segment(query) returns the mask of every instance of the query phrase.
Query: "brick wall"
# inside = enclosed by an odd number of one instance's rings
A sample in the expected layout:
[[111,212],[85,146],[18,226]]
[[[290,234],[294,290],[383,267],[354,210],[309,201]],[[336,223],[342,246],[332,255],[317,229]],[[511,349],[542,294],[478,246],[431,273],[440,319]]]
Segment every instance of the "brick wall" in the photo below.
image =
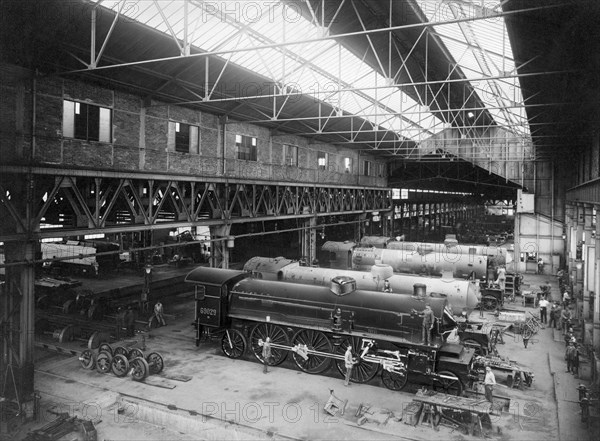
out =
[[[133,171],[211,177],[226,175],[233,178],[356,185],[386,186],[386,178],[360,177],[359,160],[356,151],[327,144],[310,144],[307,139],[292,135],[279,133],[272,135],[269,129],[243,122],[228,121],[224,127],[218,116],[197,110],[146,99],[126,91],[108,89],[95,84],[49,76],[33,78],[31,74],[17,68],[15,73],[5,66],[0,66],[2,73],[10,72],[0,86],[0,144],[3,163],[27,163],[30,154],[35,164],[43,165],[129,172]],[[100,142],[80,140],[63,136],[63,103],[65,99],[112,109],[112,142]],[[185,153],[174,151],[174,121],[197,126],[199,133],[199,152]],[[238,134],[257,138],[257,161],[238,161],[235,138]],[[298,167],[284,164],[283,144],[298,146]],[[325,151],[330,155],[327,170],[317,170],[317,151]],[[344,161],[345,157],[352,157],[353,171],[345,174]],[[35,150],[31,145],[33,113],[35,116]]]

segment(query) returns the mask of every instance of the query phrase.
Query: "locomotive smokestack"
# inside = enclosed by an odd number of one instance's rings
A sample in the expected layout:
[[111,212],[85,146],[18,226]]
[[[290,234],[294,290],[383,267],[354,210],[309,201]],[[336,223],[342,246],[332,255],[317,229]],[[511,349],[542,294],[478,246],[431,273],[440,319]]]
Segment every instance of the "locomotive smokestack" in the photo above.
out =
[[418,283],[413,285],[413,295],[417,297],[425,297],[426,295],[426,291],[427,289],[425,284],[422,284]]

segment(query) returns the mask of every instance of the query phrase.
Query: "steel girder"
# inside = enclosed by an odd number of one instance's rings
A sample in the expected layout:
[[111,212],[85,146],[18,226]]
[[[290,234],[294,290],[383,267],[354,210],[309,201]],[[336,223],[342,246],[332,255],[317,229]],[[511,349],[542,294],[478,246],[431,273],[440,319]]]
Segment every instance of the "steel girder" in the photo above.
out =
[[[171,176],[163,178],[147,175],[138,177],[121,174],[80,173],[40,168],[26,175],[10,170],[3,170],[0,189],[0,241],[5,241],[59,237],[99,233],[137,231],[200,225],[215,225],[290,217],[305,217],[390,210],[391,206],[391,189],[341,186],[325,186],[268,182],[219,180],[210,181]],[[26,176],[29,183],[31,204],[21,204],[25,198],[21,184]]]

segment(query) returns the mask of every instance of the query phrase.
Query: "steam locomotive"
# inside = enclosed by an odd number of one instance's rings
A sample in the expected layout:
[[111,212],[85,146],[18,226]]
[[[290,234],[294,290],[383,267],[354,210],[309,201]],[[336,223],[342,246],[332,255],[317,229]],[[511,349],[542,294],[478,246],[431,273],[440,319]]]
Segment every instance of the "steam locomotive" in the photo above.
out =
[[[444,342],[442,336],[446,329],[454,328],[456,324],[447,307],[447,298],[427,298],[356,289],[356,281],[346,276],[334,277],[329,287],[298,284],[258,279],[244,271],[199,267],[187,274],[186,281],[195,285],[197,346],[202,335],[221,335],[221,347],[225,355],[234,359],[242,357],[247,351],[262,362],[262,343],[269,337],[272,343],[272,365],[280,365],[290,354],[298,368],[307,373],[316,374],[325,372],[333,363],[342,377],[344,373],[344,351],[351,344],[356,361],[350,381],[359,383],[368,382],[380,372],[383,384],[393,390],[401,390],[408,381],[429,384],[448,393],[461,394],[463,387],[473,377],[474,350],[459,344]],[[421,343],[422,319],[419,314],[428,302],[436,317],[431,346]]]
[[322,251],[329,254],[329,266],[338,269],[352,269],[362,271],[369,271],[376,263],[390,265],[395,273],[422,274],[432,276],[442,276],[445,272],[450,272],[454,278],[470,278],[483,279],[487,277],[488,257],[481,255],[452,253],[450,247],[440,251],[425,249],[398,249],[367,247],[359,247],[347,242],[336,242],[328,241],[322,247]]
[[337,276],[347,276],[354,279],[358,288],[366,290],[383,291],[384,280],[388,281],[392,293],[425,295],[446,297],[454,314],[460,314],[462,310],[472,311],[478,304],[480,297],[479,282],[475,281],[449,278],[437,278],[403,274],[394,274],[389,266],[376,264],[372,267],[370,272],[311,267],[300,261],[291,260],[281,257],[276,258],[254,257],[246,262],[243,269],[256,277],[268,280],[275,280],[321,286],[329,286],[331,279]]

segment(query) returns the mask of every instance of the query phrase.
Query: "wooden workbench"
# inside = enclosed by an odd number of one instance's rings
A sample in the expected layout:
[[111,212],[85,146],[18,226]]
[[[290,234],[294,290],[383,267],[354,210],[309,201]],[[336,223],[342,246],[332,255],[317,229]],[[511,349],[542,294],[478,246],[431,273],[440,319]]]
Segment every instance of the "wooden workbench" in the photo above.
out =
[[[477,399],[444,394],[422,389],[418,391],[412,401],[423,403],[423,408],[417,424],[423,423],[425,416],[429,414],[429,423],[434,430],[438,430],[438,426],[442,419],[446,419],[452,423],[461,427],[466,431],[464,432],[472,435],[477,427],[479,427],[480,435],[484,438],[482,419],[484,418],[489,421],[489,415],[492,410],[492,404],[484,399]],[[456,411],[470,415],[470,423],[464,423],[444,414],[444,410],[451,410]]]

